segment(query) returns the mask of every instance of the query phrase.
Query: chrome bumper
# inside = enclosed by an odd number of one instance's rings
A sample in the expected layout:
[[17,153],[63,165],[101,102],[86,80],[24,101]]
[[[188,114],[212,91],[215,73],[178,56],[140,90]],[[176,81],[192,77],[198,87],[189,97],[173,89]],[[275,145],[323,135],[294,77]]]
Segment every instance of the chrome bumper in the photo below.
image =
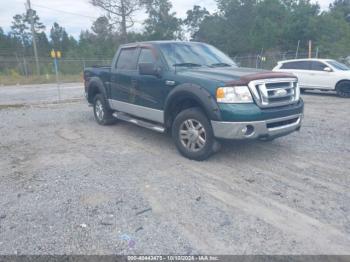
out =
[[286,117],[280,118],[271,119],[262,121],[242,122],[227,122],[211,121],[212,126],[215,137],[225,139],[255,139],[262,138],[260,139],[269,138],[283,136],[300,129],[303,116],[303,114],[299,114]]

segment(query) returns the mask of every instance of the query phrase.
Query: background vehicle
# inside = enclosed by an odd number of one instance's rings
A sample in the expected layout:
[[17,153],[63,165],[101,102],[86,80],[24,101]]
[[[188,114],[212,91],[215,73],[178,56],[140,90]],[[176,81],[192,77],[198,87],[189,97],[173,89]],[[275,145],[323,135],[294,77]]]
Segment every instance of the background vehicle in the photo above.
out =
[[344,97],[350,97],[350,68],[347,66],[334,60],[326,59],[299,59],[293,60],[280,61],[272,71],[293,73],[298,77],[300,89],[303,90],[307,89],[328,90],[335,90],[339,96]]
[[300,98],[297,80],[293,75],[284,73],[277,73],[237,67],[231,59],[217,49],[207,44],[191,42],[160,41],[130,44],[122,46],[116,54],[110,68],[88,68],[84,71],[85,87],[86,96],[89,103],[93,104],[96,121],[102,125],[113,124],[117,118],[160,132],[171,131],[175,143],[180,153],[191,159],[198,160],[204,160],[220,148],[217,139],[271,139],[288,134],[300,129],[303,113],[303,102]]

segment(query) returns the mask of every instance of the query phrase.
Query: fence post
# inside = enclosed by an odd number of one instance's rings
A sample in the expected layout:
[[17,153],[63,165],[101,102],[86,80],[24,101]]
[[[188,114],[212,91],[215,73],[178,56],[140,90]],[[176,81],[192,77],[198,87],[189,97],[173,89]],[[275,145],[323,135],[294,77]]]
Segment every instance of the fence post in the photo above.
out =
[[23,55],[23,64],[24,68],[25,76],[28,77],[28,71],[25,57]]

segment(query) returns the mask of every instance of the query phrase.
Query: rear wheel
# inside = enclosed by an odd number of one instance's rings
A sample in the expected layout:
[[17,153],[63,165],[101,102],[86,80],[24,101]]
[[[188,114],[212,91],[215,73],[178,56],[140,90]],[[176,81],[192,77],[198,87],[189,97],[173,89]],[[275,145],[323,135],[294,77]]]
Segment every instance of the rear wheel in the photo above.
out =
[[210,122],[200,108],[191,108],[183,111],[178,114],[175,119],[172,128],[172,135],[177,148],[182,155],[190,159],[200,161],[207,159],[215,150],[216,141],[215,140]]
[[93,106],[94,114],[96,122],[101,125],[111,125],[115,123],[116,123],[117,119],[113,117],[113,111],[108,108],[107,103],[103,95],[99,94],[95,96]]
[[350,81],[345,81],[338,83],[336,87],[336,91],[338,96],[345,98],[350,98]]

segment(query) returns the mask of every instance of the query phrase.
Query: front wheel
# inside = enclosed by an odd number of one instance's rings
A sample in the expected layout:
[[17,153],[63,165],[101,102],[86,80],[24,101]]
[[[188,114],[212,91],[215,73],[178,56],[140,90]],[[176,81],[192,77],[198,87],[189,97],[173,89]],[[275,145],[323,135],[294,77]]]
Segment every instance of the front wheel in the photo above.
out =
[[176,117],[173,124],[172,129],[172,135],[176,146],[179,152],[184,156],[188,158],[193,160],[202,161],[208,158],[215,150],[215,146],[216,142],[214,137],[212,128],[209,121],[205,115],[200,108],[189,108],[179,113]]
[[350,81],[344,81],[337,84],[336,89],[337,95],[344,98],[350,98]]

